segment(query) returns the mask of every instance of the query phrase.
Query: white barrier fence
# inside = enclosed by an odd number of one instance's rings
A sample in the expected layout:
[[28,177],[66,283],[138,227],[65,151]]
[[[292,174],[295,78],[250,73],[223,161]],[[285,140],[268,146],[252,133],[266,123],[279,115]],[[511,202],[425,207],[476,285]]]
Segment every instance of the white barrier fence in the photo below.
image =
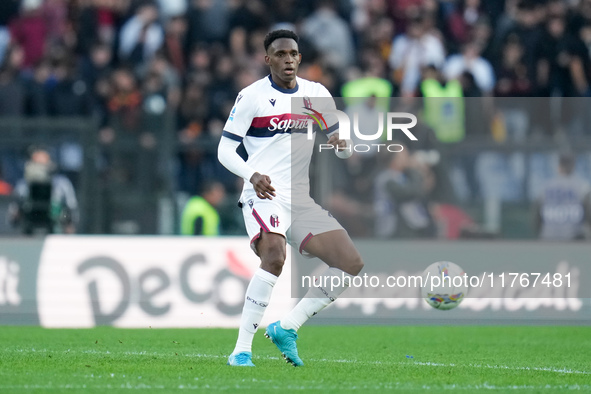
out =
[[[0,324],[79,328],[107,325],[130,328],[191,327],[238,327],[246,288],[253,273],[259,267],[259,258],[251,251],[247,237],[208,238],[184,237],[51,236],[44,239],[0,239]],[[522,298],[505,295],[488,299],[484,293],[465,299],[460,307],[448,312],[436,311],[416,296],[400,294],[375,299],[375,288],[351,289],[331,307],[313,319],[315,323],[348,324],[418,322],[422,324],[460,323],[469,324],[549,322],[553,324],[589,324],[591,320],[589,290],[591,245],[584,244],[484,243],[385,242],[359,241],[357,245],[367,263],[364,272],[380,275],[420,272],[420,267],[444,256],[461,264],[466,271],[476,273],[495,268],[504,272],[507,268],[549,271],[566,266],[573,277],[573,287],[566,292],[543,293],[537,298]],[[290,253],[274,292],[262,325],[278,320],[297,303],[294,284],[300,276],[321,270],[319,261],[295,259],[292,272]]]
[[[43,327],[92,327],[96,325],[111,325],[119,327],[238,327],[245,291],[251,276],[261,263],[250,249],[247,238],[163,238],[75,237],[52,236],[47,238],[41,254],[37,286],[39,321]],[[286,275],[278,281],[263,324],[278,320],[282,312],[291,308],[296,301],[290,297],[290,279]]]

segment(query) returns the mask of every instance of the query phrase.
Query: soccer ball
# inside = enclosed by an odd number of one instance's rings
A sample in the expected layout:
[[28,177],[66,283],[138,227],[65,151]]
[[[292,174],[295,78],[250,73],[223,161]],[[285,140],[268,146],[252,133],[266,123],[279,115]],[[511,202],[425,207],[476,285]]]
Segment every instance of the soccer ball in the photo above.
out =
[[431,306],[436,309],[445,310],[449,310],[457,307],[468,293],[468,285],[464,270],[456,264],[448,261],[440,261],[432,264],[426,268],[422,275],[423,279],[421,293],[425,301]]

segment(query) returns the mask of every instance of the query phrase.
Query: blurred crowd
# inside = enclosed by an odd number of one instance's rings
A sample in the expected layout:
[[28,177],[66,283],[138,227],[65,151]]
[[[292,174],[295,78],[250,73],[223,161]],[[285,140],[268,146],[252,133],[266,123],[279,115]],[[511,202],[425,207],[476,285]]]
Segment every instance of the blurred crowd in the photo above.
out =
[[[154,142],[144,136],[145,127],[142,114],[172,112],[174,116],[175,140],[181,148],[178,157],[176,189],[195,194],[211,179],[219,179],[231,193],[238,189],[235,178],[220,166],[213,151],[199,148],[218,139],[235,98],[240,90],[268,73],[264,60],[263,38],[269,30],[279,28],[294,29],[301,37],[300,49],[303,55],[299,76],[323,83],[334,96],[342,96],[347,83],[366,77],[379,78],[391,86],[389,95],[404,97],[422,96],[420,85],[428,70],[436,72],[440,81],[459,80],[463,97],[586,97],[591,95],[591,0],[167,0],[1,0],[0,8],[0,116],[96,116],[100,123],[99,141],[105,146],[130,136],[139,138],[146,147]],[[5,180],[13,186],[18,175],[11,173],[9,163],[3,162]],[[510,122],[512,113],[508,107],[505,118]],[[526,129],[520,139],[528,138]]]

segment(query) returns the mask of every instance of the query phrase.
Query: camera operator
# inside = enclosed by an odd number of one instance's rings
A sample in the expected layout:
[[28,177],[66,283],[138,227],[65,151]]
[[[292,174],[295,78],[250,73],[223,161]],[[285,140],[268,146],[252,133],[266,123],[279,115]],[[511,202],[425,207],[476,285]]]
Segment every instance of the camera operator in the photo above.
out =
[[56,173],[56,168],[47,149],[37,147],[30,149],[30,159],[25,163],[24,178],[19,181],[14,189],[14,193],[18,200],[11,208],[11,213],[13,225],[21,227],[23,233],[28,235],[35,234],[66,233],[70,234],[75,232],[78,219],[78,204],[74,188],[69,179],[62,175]]

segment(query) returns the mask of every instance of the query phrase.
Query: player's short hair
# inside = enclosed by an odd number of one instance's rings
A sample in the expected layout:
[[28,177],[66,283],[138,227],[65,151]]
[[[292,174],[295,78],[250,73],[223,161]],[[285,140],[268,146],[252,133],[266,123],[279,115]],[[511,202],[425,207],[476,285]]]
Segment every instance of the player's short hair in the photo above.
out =
[[268,33],[265,37],[264,42],[264,47],[266,52],[269,46],[276,40],[281,38],[285,38],[292,39],[299,45],[299,37],[294,31],[283,29],[275,30]]

